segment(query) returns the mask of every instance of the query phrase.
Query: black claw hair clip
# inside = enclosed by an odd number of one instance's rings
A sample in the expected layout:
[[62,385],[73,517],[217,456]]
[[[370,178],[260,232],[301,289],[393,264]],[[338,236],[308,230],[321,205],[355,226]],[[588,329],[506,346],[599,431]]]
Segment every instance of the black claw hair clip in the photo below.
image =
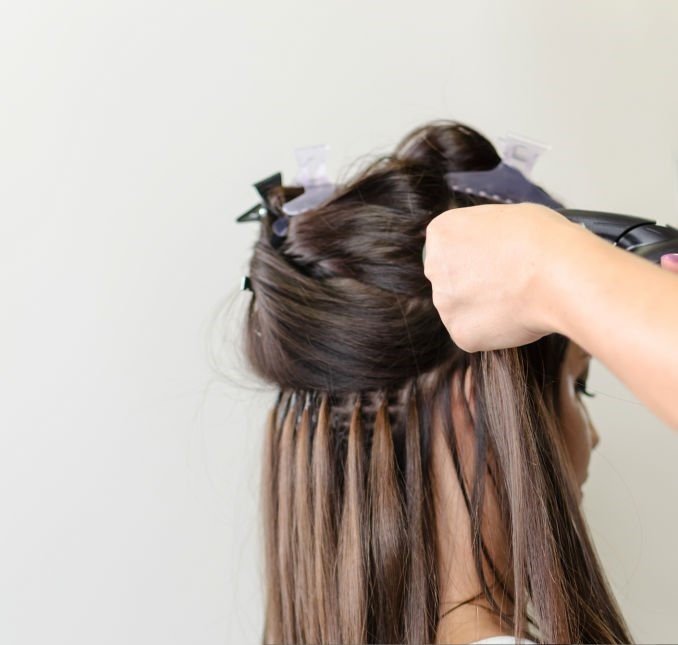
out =
[[237,218],[236,222],[241,223],[246,222],[259,221],[265,217],[267,213],[272,212],[267,197],[268,190],[274,187],[282,185],[282,174],[278,172],[254,184],[254,186],[261,198],[261,203],[257,204]]
[[273,234],[271,238],[271,243],[273,247],[277,249],[281,245],[287,234],[288,228],[288,218],[287,214],[280,216],[273,210],[267,196],[269,190],[274,187],[278,187],[282,186],[282,174],[279,172],[270,176],[255,183],[254,186],[262,199],[261,203],[257,204],[237,218],[236,222],[241,223],[245,222],[260,221],[268,214],[276,218],[272,224]]
[[249,277],[250,276],[244,276],[241,278],[240,289],[241,291],[248,290],[252,292],[253,292],[251,281]]
[[254,184],[254,186],[261,197],[262,201],[237,218],[237,222],[261,221],[269,212],[275,218],[272,224],[272,233],[271,243],[274,248],[279,248],[287,235],[289,228],[289,218],[316,207],[331,196],[336,187],[329,179],[327,175],[327,156],[329,147],[323,144],[296,148],[295,153],[299,170],[295,182],[302,192],[289,201],[281,205],[282,215],[272,209],[267,197],[268,192],[272,187],[282,187],[282,174],[278,172]]
[[[282,173],[278,172],[270,176],[255,183],[254,186],[261,198],[261,202],[257,204],[235,219],[237,223],[256,222],[260,221],[269,214],[276,216],[271,206],[267,196],[270,189],[274,187],[282,186]],[[275,249],[281,244],[287,231],[287,226],[286,217],[276,219],[273,224],[273,229],[274,233],[271,242]],[[248,290],[253,293],[251,280],[248,275],[241,278],[240,291]],[[279,231],[284,230],[280,225],[281,220],[285,220],[284,231],[282,235],[279,235]]]

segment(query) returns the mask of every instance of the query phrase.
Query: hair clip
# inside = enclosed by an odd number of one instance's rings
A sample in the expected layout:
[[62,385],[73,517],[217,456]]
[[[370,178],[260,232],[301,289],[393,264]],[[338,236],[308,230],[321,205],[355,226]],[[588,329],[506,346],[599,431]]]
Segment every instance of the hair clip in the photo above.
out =
[[240,285],[240,289],[241,291],[248,290],[252,292],[253,292],[251,281],[249,277],[250,276],[243,276],[241,279]]
[[268,190],[273,187],[282,185],[282,174],[278,172],[254,184],[254,185],[263,202],[256,205],[241,215],[235,220],[239,223],[254,221],[260,221],[271,211],[267,196]]
[[[275,249],[280,245],[287,231],[286,221],[281,227],[280,220],[286,220],[286,217],[278,217],[271,208],[267,195],[269,190],[274,187],[282,186],[282,174],[278,172],[254,184],[254,186],[262,199],[261,203],[257,204],[243,214],[238,217],[236,221],[239,223],[255,221],[260,221],[270,213],[277,217],[273,224],[274,231],[271,242]],[[283,236],[276,233],[284,229]]]
[[504,137],[499,137],[498,141],[499,143],[500,155],[507,164],[519,170],[528,178],[529,178],[536,163],[543,153],[551,149],[551,146],[526,137],[514,134],[510,134]]
[[315,208],[331,196],[336,187],[329,179],[327,175],[327,155],[330,147],[325,144],[318,144],[310,146],[295,148],[295,154],[297,159],[298,171],[295,181],[297,185],[303,186],[305,192],[282,205],[282,211],[289,216],[294,216]]
[[529,180],[517,169],[502,161],[496,166],[490,170],[446,173],[445,177],[451,189],[506,203],[530,202],[544,205],[554,209],[564,207],[541,188]]
[[[278,249],[286,237],[289,229],[289,218],[307,211],[316,207],[331,196],[335,189],[335,185],[330,182],[327,176],[326,158],[329,147],[324,144],[296,148],[295,153],[299,170],[294,182],[304,188],[303,193],[282,205],[283,215],[277,216],[272,225],[272,232],[271,243],[274,248]],[[268,190],[273,187],[282,185],[282,173],[277,173],[254,184],[262,199],[262,203],[256,205],[246,212],[238,217],[236,221],[240,223],[261,220],[268,214],[273,212],[267,198]]]
[[326,158],[329,148],[325,143],[311,146],[295,148],[298,167],[298,172],[294,183],[304,188],[303,193],[282,205],[283,216],[277,219],[273,224],[273,234],[271,242],[274,248],[279,248],[289,231],[289,218],[303,213],[316,207],[329,198],[335,192],[335,185],[330,182],[327,176]]
[[445,177],[451,189],[506,203],[530,202],[544,205],[556,209],[564,206],[552,197],[528,178],[538,158],[549,146],[516,135],[512,135],[500,139],[503,148],[502,161],[490,170],[445,173]]

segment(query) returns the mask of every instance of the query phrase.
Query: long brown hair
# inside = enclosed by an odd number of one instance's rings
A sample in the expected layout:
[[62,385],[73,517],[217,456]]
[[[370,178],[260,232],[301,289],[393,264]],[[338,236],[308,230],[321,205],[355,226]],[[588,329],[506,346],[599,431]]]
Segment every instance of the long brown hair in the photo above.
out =
[[[501,159],[489,141],[470,127],[452,121],[435,121],[410,132],[391,154],[375,159],[321,206],[292,218],[283,245],[271,245],[272,223],[286,200],[299,193],[288,187],[273,188],[268,196],[273,212],[263,219],[248,271],[253,292],[245,327],[245,351],[254,373],[278,387],[278,397],[267,422],[261,489],[265,540],[265,643],[419,643],[435,641],[439,605],[431,469],[432,411],[439,410],[446,442],[453,460],[471,522],[475,566],[490,608],[499,611],[484,572],[489,565],[512,602],[511,624],[517,638],[527,633],[544,642],[631,642],[630,634],[605,578],[579,507],[559,421],[558,381],[567,339],[554,333],[524,347],[468,354],[452,342],[434,307],[421,259],[426,226],[435,215],[451,208],[492,202],[450,190],[443,176],[448,171],[492,169]],[[473,481],[465,481],[451,418],[453,375],[463,375],[471,367],[474,416],[464,398],[468,420],[472,423],[475,448]],[[494,568],[481,530],[487,473],[496,492],[508,542],[511,584]]]

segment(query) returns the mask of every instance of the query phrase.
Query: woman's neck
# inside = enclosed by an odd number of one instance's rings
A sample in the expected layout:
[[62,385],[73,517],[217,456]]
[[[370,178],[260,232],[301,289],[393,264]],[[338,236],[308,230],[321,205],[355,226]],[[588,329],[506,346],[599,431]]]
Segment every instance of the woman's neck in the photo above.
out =
[[509,623],[490,611],[486,602],[477,601],[476,605],[467,604],[457,608],[443,617],[438,624],[436,632],[436,643],[469,643],[495,636],[512,634],[513,630]]

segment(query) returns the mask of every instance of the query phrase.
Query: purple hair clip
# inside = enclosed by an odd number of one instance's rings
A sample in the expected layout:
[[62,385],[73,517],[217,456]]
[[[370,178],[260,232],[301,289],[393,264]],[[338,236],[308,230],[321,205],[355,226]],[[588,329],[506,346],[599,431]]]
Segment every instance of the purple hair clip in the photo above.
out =
[[551,208],[560,208],[564,206],[528,178],[536,162],[543,152],[551,147],[519,135],[509,135],[500,139],[502,161],[492,169],[480,171],[450,172],[445,175],[449,187],[454,190],[505,203],[529,202],[542,204]]
[[502,161],[490,170],[462,172],[451,172],[444,175],[451,189],[485,198],[508,203],[529,202],[542,204],[551,208],[560,208],[564,205],[551,197],[548,193],[525,177],[521,171]]
[[331,197],[336,187],[329,179],[327,175],[327,156],[329,148],[325,143],[311,146],[296,148],[295,153],[298,166],[298,173],[295,179],[297,185],[303,186],[305,192],[286,203],[282,207],[283,212],[290,217],[315,208]]

